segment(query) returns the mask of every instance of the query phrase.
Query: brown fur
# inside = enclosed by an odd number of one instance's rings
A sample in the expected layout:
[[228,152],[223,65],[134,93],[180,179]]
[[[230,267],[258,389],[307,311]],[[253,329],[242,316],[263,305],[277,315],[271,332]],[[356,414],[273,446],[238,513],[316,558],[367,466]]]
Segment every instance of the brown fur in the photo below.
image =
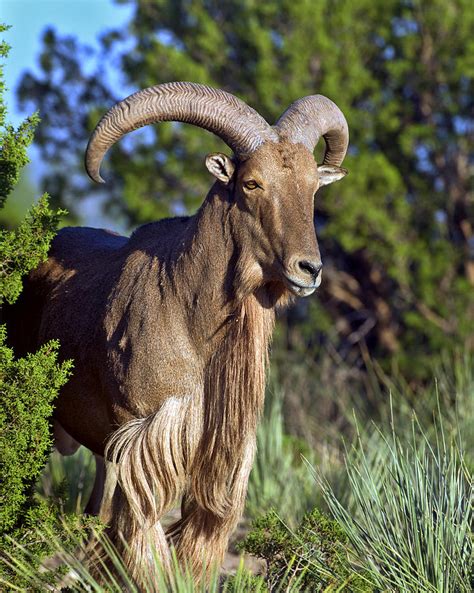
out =
[[[262,410],[269,343],[273,327],[275,307],[285,305],[293,294],[310,294],[315,280],[298,263],[304,261],[320,262],[313,222],[313,196],[319,185],[318,170],[311,154],[303,145],[266,142],[244,162],[227,162],[228,176],[220,176],[195,217],[169,219],[141,227],[128,239],[93,229],[63,229],[54,241],[49,260],[31,274],[22,297],[12,314],[17,320],[28,312],[29,332],[17,335],[17,350],[29,350],[52,338],[60,339],[62,357],[75,359],[74,375],[61,392],[55,415],[58,422],[72,437],[106,459],[107,475],[101,513],[134,578],[140,583],[142,565],[150,561],[155,548],[166,566],[169,559],[168,541],[158,521],[182,497],[182,518],[168,531],[182,561],[190,565],[197,579],[222,560],[229,536],[241,514],[254,453],[257,421]],[[249,179],[258,181],[258,187],[250,190],[245,186]],[[288,278],[296,278],[303,288],[294,287]]]

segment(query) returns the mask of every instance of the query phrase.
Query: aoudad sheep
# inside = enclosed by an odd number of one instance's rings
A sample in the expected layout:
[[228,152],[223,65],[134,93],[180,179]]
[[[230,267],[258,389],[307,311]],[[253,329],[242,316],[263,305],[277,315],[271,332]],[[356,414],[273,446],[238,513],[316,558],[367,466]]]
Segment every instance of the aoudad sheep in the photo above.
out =
[[[55,412],[55,433],[58,450],[71,454],[80,443],[93,451],[98,461],[96,483],[87,511],[100,513],[133,578],[140,584],[145,563],[153,564],[153,548],[166,567],[170,559],[170,543],[175,546],[179,560],[199,579],[222,561],[230,535],[242,513],[255,449],[257,422],[262,411],[269,345],[277,307],[285,307],[294,297],[310,296],[321,283],[321,260],[313,220],[314,196],[319,187],[342,178],[347,171],[340,167],[348,146],[348,126],[340,109],[325,96],[313,95],[295,101],[272,127],[250,106],[227,92],[194,83],[180,82],[162,84],[142,90],[117,103],[102,117],[90,139],[84,160],[90,178],[101,183],[99,168],[106,151],[129,131],[164,120],[194,124],[219,136],[232,149],[232,155],[209,153],[204,162],[215,180],[198,212],[193,216],[169,218],[139,227],[129,238],[94,228],[63,228],[54,239],[48,260],[29,275],[21,298],[12,311],[17,353],[24,353],[53,338],[61,342],[61,357],[74,360],[74,373],[59,395]],[[181,517],[165,533],[159,519],[181,501]],[[321,136],[327,143],[323,160],[318,167],[312,153]]]

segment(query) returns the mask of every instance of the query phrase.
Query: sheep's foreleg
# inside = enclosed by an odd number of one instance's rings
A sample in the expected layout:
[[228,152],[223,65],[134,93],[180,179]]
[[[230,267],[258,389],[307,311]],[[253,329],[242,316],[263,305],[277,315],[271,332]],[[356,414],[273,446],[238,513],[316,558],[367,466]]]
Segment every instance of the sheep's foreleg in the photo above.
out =
[[100,517],[108,526],[108,533],[122,556],[129,573],[139,586],[148,587],[153,579],[153,572],[157,570],[157,558],[166,570],[170,563],[169,547],[160,520],[180,498],[185,488],[186,480],[185,458],[191,455],[186,449],[184,434],[186,422],[191,413],[192,397],[172,398],[166,400],[157,412],[147,417],[133,420],[123,425],[111,436],[105,452],[107,477]]
[[[214,490],[210,478],[215,474],[211,468],[202,468],[201,475],[194,476],[183,500],[181,519],[169,528],[167,534],[176,548],[178,557],[183,567],[191,570],[196,580],[205,581],[221,566],[227,549],[229,538],[243,512],[247,489],[248,479],[252,465],[255,448],[255,440],[250,438],[243,455],[232,468],[230,475],[219,475],[222,487]],[[219,496],[213,497],[214,492]]]

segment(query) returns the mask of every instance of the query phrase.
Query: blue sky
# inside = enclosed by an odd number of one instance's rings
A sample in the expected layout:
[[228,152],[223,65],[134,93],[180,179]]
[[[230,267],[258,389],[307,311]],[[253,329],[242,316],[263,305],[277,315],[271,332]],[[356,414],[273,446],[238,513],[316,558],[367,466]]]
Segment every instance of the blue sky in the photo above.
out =
[[[5,81],[8,89],[5,95],[8,111],[7,122],[16,126],[30,113],[23,113],[18,109],[15,95],[15,91],[24,70],[36,70],[42,32],[48,26],[52,26],[61,34],[75,35],[80,42],[93,46],[97,44],[97,36],[106,29],[117,27],[127,22],[132,14],[132,7],[128,5],[118,5],[112,0],[0,0],[0,22],[11,25],[11,29],[3,33],[2,38],[12,47],[4,68]],[[83,223],[95,226],[107,226],[116,230],[123,230],[115,222],[103,219],[98,201],[86,200],[82,209]],[[40,155],[32,145],[28,151],[32,163],[22,172],[35,186],[42,173],[43,167]],[[22,207],[26,210],[30,203],[25,203]]]
[[126,22],[132,11],[132,7],[128,5],[118,5],[111,0],[0,0],[0,22],[11,25],[11,29],[2,35],[11,47],[10,54],[5,66],[5,77],[8,90],[6,97],[10,122],[17,125],[26,114],[18,112],[14,92],[22,72],[28,69],[35,69],[37,55],[39,51],[41,35],[46,26],[53,26],[59,33],[75,35],[81,42],[95,46],[98,34],[108,28],[114,28]]

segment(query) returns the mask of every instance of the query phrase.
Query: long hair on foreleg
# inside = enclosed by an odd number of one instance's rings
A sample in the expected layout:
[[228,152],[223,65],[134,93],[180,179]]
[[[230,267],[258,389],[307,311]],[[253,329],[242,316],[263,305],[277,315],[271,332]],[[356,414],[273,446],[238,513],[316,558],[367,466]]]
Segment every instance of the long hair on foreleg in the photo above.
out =
[[153,570],[156,557],[160,559],[165,569],[170,565],[170,550],[160,520],[179,498],[185,489],[188,464],[193,459],[198,437],[193,433],[200,433],[201,402],[191,395],[180,398],[168,398],[156,413],[147,417],[133,420],[120,427],[109,439],[105,453],[107,472],[111,477],[106,482],[105,492],[100,517],[108,525],[109,535],[121,554],[131,577],[140,583],[144,567]]

